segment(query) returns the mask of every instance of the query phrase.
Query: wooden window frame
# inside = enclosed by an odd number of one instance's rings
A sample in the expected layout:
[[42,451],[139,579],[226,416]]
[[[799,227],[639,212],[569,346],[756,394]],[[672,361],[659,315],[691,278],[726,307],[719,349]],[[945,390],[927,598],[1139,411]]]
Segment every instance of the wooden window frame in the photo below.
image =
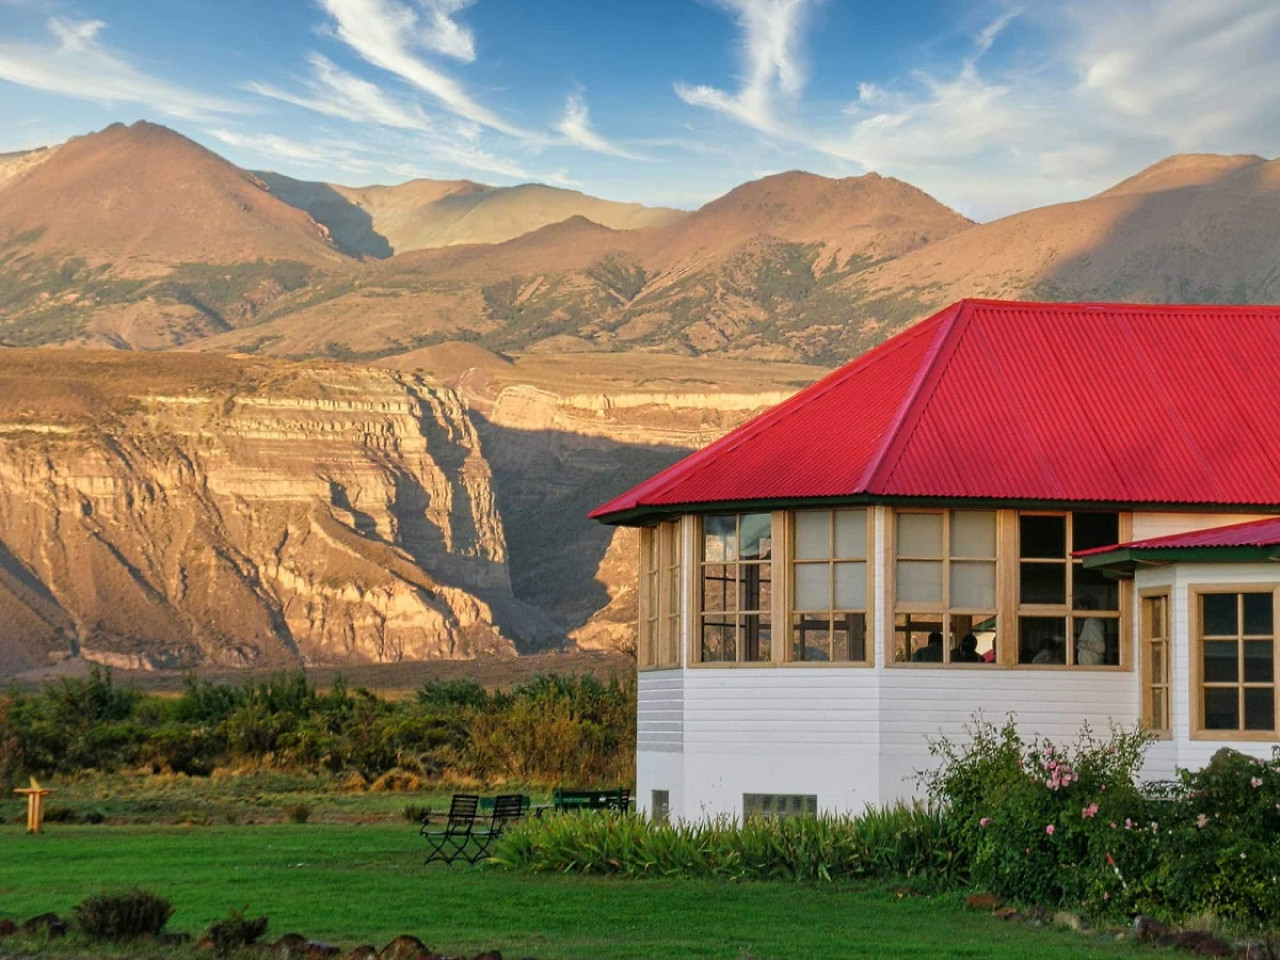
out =
[[[1158,740],[1172,739],[1172,642],[1171,631],[1172,615],[1171,606],[1173,594],[1169,586],[1139,590],[1139,648],[1138,652],[1140,701],[1139,715],[1142,726]],[[1154,717],[1151,696],[1158,687],[1163,693],[1163,718]],[[1160,657],[1163,682],[1155,682],[1152,664],[1156,656]],[[1158,624],[1153,607],[1156,601],[1160,602],[1162,615]]]
[[[692,596],[688,653],[688,663],[691,668],[711,669],[768,667],[780,662],[781,650],[777,630],[781,615],[786,611],[783,586],[777,576],[779,565],[779,544],[785,538],[778,536],[785,528],[785,511],[738,511],[707,514],[706,516],[734,516],[739,538],[742,516],[762,514],[770,517],[771,556],[767,562],[746,561],[769,570],[771,603],[768,608],[753,609],[735,608],[734,616],[753,613],[769,615],[770,628],[770,658],[760,660],[741,660],[742,647],[735,627],[735,652],[738,656],[733,660],[702,660],[703,633],[706,612],[703,608],[704,569],[709,565],[705,559],[705,515],[697,517],[694,548],[690,558],[692,573]],[[732,561],[736,565],[741,565],[740,561]]]
[[[675,669],[681,666],[681,638],[685,607],[681,568],[682,526],[679,519],[640,528],[640,573],[637,602],[638,608],[638,623],[636,661],[638,671]],[[675,581],[670,579],[674,569]]]
[[[886,646],[884,654],[886,666],[915,668],[959,667],[971,669],[991,668],[997,664],[1003,644],[1000,637],[1002,584],[1001,571],[1001,553],[1005,538],[1002,534],[1002,510],[973,508],[906,508],[894,508],[888,514],[886,526],[886,567],[893,589],[887,591],[885,624]],[[903,514],[920,515],[941,515],[943,536],[940,556],[918,559],[941,562],[942,570],[942,604],[900,604],[897,599],[897,573],[900,556],[898,549],[898,519]],[[957,616],[976,616],[982,614],[994,614],[997,623],[996,660],[982,663],[968,663],[950,660],[951,651],[946,639],[950,618]],[[897,619],[899,615],[937,616],[939,630],[944,634],[943,661],[911,661],[909,651],[907,659],[897,661]],[[995,591],[993,610],[953,607],[950,602],[951,586],[951,566],[953,562],[976,562],[991,563],[994,569]],[[993,515],[995,526],[995,557],[954,556],[951,551],[952,516],[959,513],[989,513]]]
[[[779,557],[786,571],[785,589],[781,591],[784,610],[782,623],[785,629],[783,637],[782,660],[790,666],[810,668],[817,667],[872,667],[875,663],[875,533],[876,511],[870,506],[852,506],[786,511],[786,534]],[[820,565],[824,560],[816,558],[798,559],[796,555],[796,522],[799,513],[824,513],[829,517],[832,556],[824,559],[829,568],[842,560],[865,563],[865,610],[857,611],[831,608],[827,613],[863,613],[865,625],[864,658],[860,660],[840,660],[812,661],[793,658],[795,603],[795,578],[797,565]],[[835,556],[834,514],[846,511],[863,512],[865,532],[864,555],[860,558]]]
[[[1272,582],[1254,583],[1202,583],[1188,585],[1188,609],[1190,708],[1190,739],[1197,740],[1232,742],[1280,742],[1280,584]],[[1272,652],[1273,674],[1270,686],[1273,692],[1273,730],[1234,730],[1206,729],[1204,725],[1203,674],[1203,654],[1204,630],[1201,597],[1211,594],[1269,593],[1273,595]],[[1266,686],[1266,684],[1247,684],[1241,672],[1239,681],[1230,685],[1242,690],[1247,686]],[[1237,638],[1245,638],[1242,622]],[[1239,655],[1243,658],[1243,642]]]
[[[1114,664],[1073,664],[1076,643],[1074,624],[1083,615],[1074,606],[1074,572],[1082,563],[1072,557],[1075,516],[1102,513],[1116,513],[1118,543],[1126,542],[1131,537],[1132,517],[1129,512],[1102,510],[1015,510],[1012,526],[1012,550],[1009,563],[1012,588],[1012,614],[1007,641],[1003,645],[1009,649],[1007,664],[1021,669],[1124,672],[1132,670],[1128,626],[1130,619],[1132,582],[1124,579],[1118,583],[1118,613],[1114,614],[1109,611],[1089,611],[1100,619],[1117,620],[1118,663]],[[1025,516],[1057,516],[1066,518],[1065,531],[1066,601],[1062,604],[1023,604],[1021,598],[1021,564],[1020,519]],[[1023,617],[1064,618],[1066,636],[1065,663],[1036,664],[1019,661],[1021,642],[1021,621]],[[1056,558],[1031,558],[1031,562],[1057,563]]]

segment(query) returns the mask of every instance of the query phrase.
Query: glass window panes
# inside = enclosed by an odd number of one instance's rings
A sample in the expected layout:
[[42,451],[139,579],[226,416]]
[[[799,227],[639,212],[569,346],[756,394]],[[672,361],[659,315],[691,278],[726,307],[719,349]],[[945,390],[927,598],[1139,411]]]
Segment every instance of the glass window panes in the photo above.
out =
[[768,559],[771,553],[771,515],[766,514],[745,514],[741,516],[740,543],[740,556],[742,560]]
[[898,526],[897,538],[898,554],[905,557],[941,557],[943,550],[943,515],[939,514],[902,513],[897,516]]
[[704,518],[703,522],[704,542],[703,558],[705,562],[729,562],[737,559],[737,528],[735,515],[712,515]]
[[1237,688],[1204,688],[1204,727],[1209,730],[1239,730],[1239,706]]
[[1245,641],[1243,645],[1244,657],[1244,682],[1249,683],[1260,683],[1271,684],[1275,682],[1274,663],[1274,646],[1270,639],[1263,641]]
[[1025,558],[1037,558],[1064,559],[1066,555],[1066,516],[1020,515],[1019,520],[1020,546],[1020,555]]
[[897,576],[898,600],[902,603],[931,604],[941,604],[943,600],[942,561],[912,561],[900,560],[897,565]]
[[1020,566],[1020,600],[1022,604],[1066,604],[1066,579],[1067,567],[1066,563],[1022,562]]
[[1113,545],[1119,542],[1119,516],[1114,513],[1083,513],[1077,512],[1072,515],[1072,551]]
[[950,604],[952,608],[990,610],[995,608],[995,592],[996,568],[994,562],[975,562],[953,561],[950,566],[951,580],[951,591]]
[[831,596],[830,573],[829,564],[797,564],[795,568],[795,589],[794,604],[796,609],[810,611],[830,609]]
[[1202,596],[1203,629],[1206,636],[1236,636],[1238,632],[1238,598],[1236,594],[1206,594]]
[[952,523],[950,553],[952,557],[994,559],[996,555],[996,514],[991,511],[957,511],[951,514]]
[[1038,665],[1066,664],[1066,619],[1061,617],[1019,617],[1019,663]]
[[1271,593],[1243,593],[1243,614],[1244,626],[1243,631],[1246,636],[1263,636],[1270,637],[1273,632],[1273,597]]
[[834,610],[861,610],[866,608],[866,588],[867,574],[865,562],[842,562],[834,564]]
[[1235,640],[1230,641],[1206,641],[1203,645],[1204,654],[1203,681],[1211,683],[1217,682],[1234,683],[1238,680],[1238,646]]
[[831,545],[830,516],[826,511],[800,511],[795,516],[795,555],[797,559],[825,559],[831,556]]
[[839,510],[834,512],[835,540],[835,557],[843,559],[862,559],[866,557],[867,547],[867,512],[863,510]]
[[1100,571],[1086,568],[1079,564],[1075,564],[1072,573],[1072,606],[1078,610],[1119,610],[1119,582],[1115,579],[1107,577]]
[[1244,722],[1243,726],[1245,730],[1271,731],[1276,730],[1274,692],[1274,687],[1256,688],[1245,687],[1244,692]]

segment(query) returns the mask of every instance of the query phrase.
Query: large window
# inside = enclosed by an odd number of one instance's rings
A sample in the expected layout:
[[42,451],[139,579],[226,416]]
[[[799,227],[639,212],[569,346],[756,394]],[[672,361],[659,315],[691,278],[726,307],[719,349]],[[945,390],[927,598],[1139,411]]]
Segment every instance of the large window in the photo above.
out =
[[639,597],[640,615],[636,655],[638,669],[680,666],[680,644],[682,609],[680,583],[680,524],[677,520],[641,530],[641,564]]
[[772,571],[773,542],[772,521],[770,513],[708,515],[702,519],[698,659],[703,662],[769,662],[772,657]]
[[1274,592],[1271,588],[1236,592],[1201,592],[1196,594],[1197,626],[1196,663],[1199,669],[1197,698],[1200,730],[1248,736],[1251,732],[1271,737],[1277,729],[1276,698],[1276,637]]
[[984,664],[995,659],[997,592],[997,524],[995,511],[958,511],[900,512],[896,515],[896,579],[894,660],[901,662],[964,663]]
[[862,509],[799,511],[794,516],[791,646],[788,657],[794,661],[868,661],[867,624],[868,538],[867,511]]
[[1144,596],[1141,602],[1141,647],[1140,651],[1142,699],[1141,708],[1141,720],[1143,727],[1160,737],[1167,738],[1171,735],[1169,599],[1168,594],[1161,593]]
[[1097,571],[1085,569],[1080,560],[1072,560],[1071,552],[1119,542],[1119,516],[1114,513],[1023,513],[1018,516],[1018,662],[1024,664],[1052,664],[1086,666],[1119,665],[1121,616],[1119,583]]

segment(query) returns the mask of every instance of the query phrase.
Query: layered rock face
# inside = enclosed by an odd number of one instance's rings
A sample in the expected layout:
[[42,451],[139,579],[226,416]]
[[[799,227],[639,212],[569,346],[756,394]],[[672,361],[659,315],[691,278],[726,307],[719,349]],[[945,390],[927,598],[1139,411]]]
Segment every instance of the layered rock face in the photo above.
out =
[[58,360],[68,390],[90,396],[78,412],[59,402],[21,403],[22,374],[0,385],[0,521],[0,665],[13,669],[69,654],[119,666],[285,665],[513,654],[518,641],[537,640],[548,624],[512,597],[504,531],[489,470],[475,430],[453,391],[413,375],[332,365],[247,364],[239,378],[220,375],[190,389],[149,388],[146,366],[125,357],[90,372],[93,390],[78,381],[74,361]]

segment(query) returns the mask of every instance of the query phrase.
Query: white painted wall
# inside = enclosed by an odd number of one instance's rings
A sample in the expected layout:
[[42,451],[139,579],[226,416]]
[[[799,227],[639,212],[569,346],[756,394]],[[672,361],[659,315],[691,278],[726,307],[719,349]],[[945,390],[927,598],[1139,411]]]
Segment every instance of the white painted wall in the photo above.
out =
[[[1133,604],[1131,671],[878,665],[872,668],[795,666],[690,667],[639,674],[637,801],[647,811],[653,789],[670,790],[671,816],[686,819],[740,815],[743,793],[817,794],[821,811],[851,811],[921,795],[915,774],[934,765],[928,741],[942,735],[963,741],[966,725],[978,712],[996,724],[1012,713],[1024,738],[1043,736],[1062,744],[1074,741],[1086,720],[1101,735],[1114,723],[1130,728],[1138,721],[1139,683],[1136,651],[1139,604]],[[1172,710],[1175,738],[1152,747],[1144,773],[1153,778],[1172,777],[1176,767],[1201,767],[1223,743],[1189,740],[1188,583],[1279,581],[1280,566],[1241,564],[1151,568],[1138,572],[1135,588],[1172,584]],[[1134,514],[1134,540],[1251,520],[1253,515],[1187,514]],[[877,596],[871,626],[878,652],[891,623],[885,607],[886,551],[880,549],[874,559]],[[1235,742],[1230,746],[1260,756],[1270,756],[1272,744]],[[885,508],[874,509],[876,543],[885,544]],[[685,524],[685,558],[696,556],[692,525]],[[691,563],[685,563],[686,597],[693,591]]]

